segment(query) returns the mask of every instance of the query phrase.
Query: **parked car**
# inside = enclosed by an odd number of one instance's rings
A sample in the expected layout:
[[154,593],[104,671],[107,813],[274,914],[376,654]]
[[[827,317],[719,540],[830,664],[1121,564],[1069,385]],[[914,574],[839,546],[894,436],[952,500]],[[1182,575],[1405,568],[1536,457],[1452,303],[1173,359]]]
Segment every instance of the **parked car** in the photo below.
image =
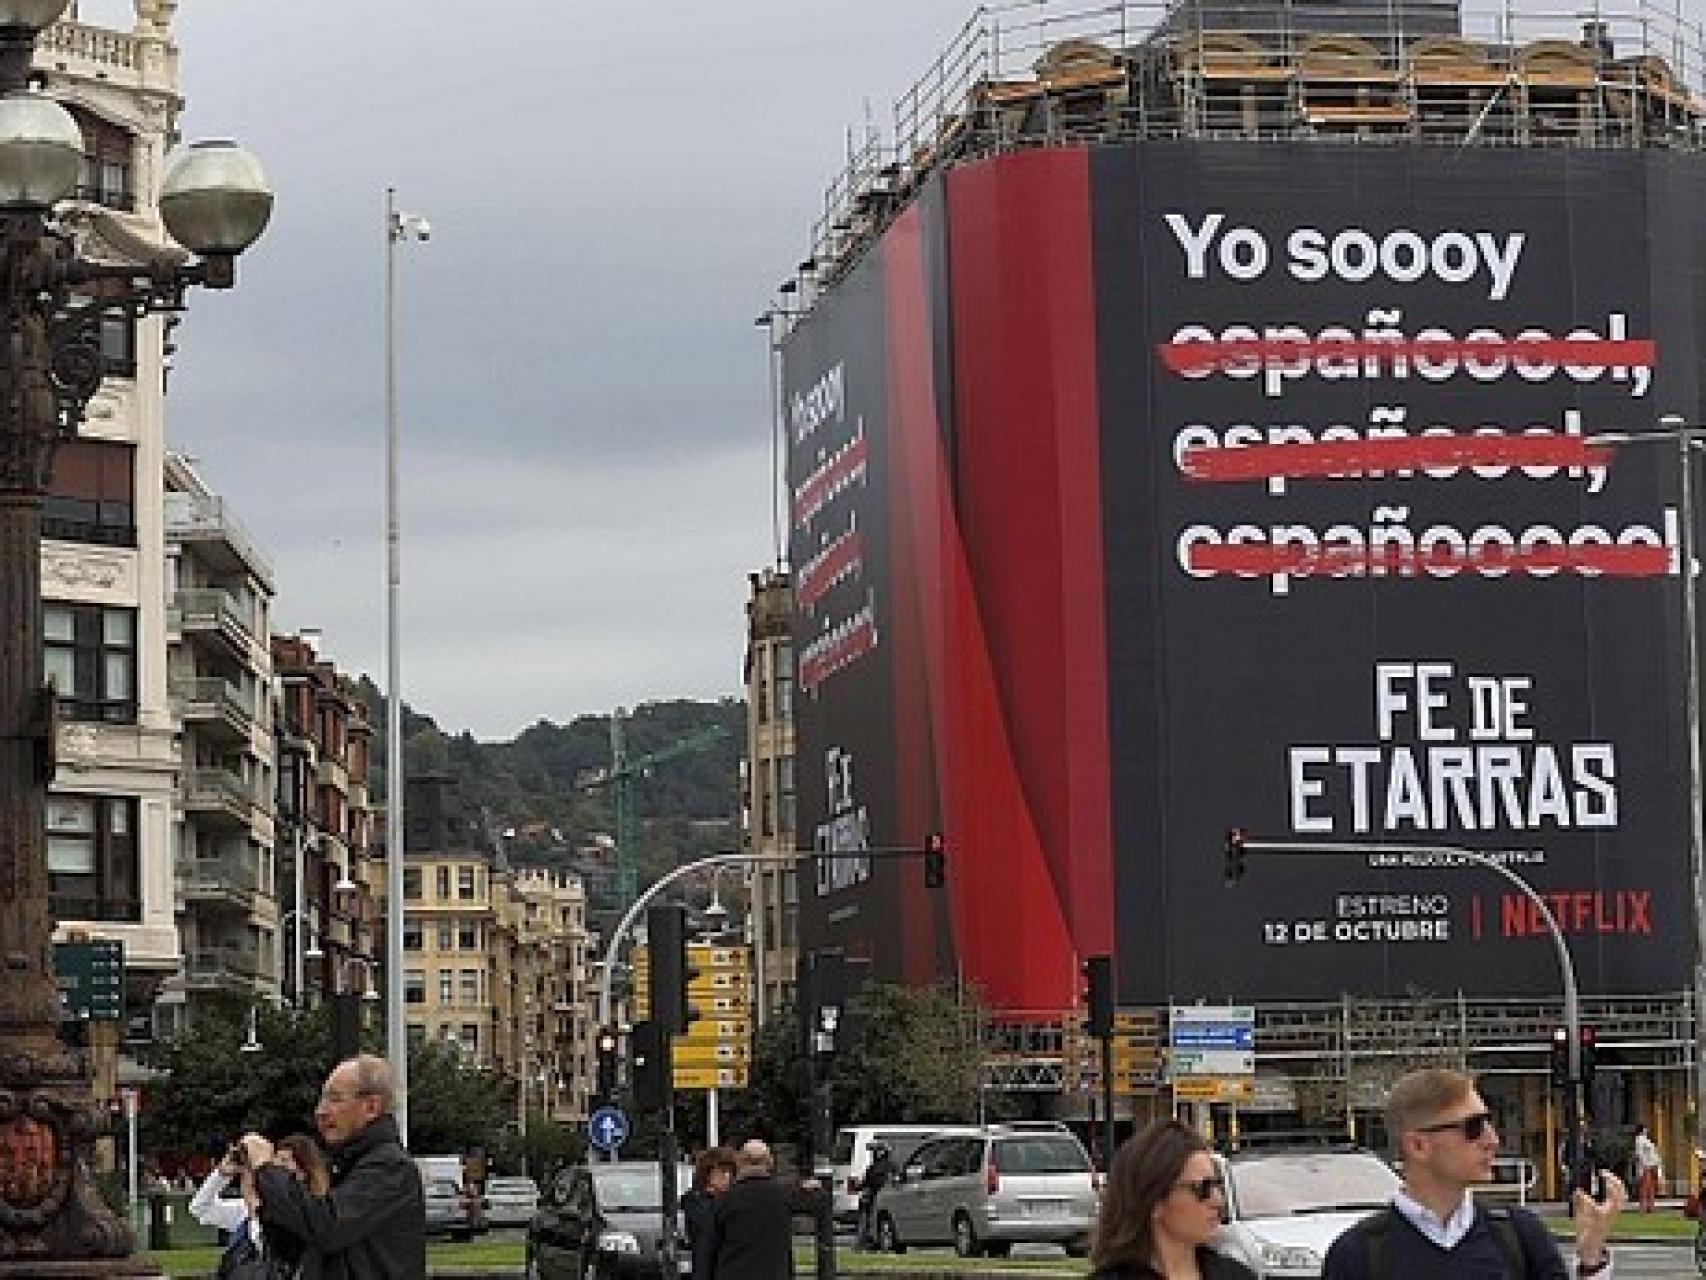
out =
[[838,1130],[831,1158],[830,1183],[834,1200],[834,1213],[837,1221],[844,1224],[856,1221],[861,1180],[870,1164],[872,1145],[880,1143],[889,1146],[894,1167],[899,1169],[920,1144],[930,1138],[945,1135],[973,1136],[982,1131],[976,1126],[894,1124],[851,1126]]
[[959,1256],[1005,1255],[1015,1243],[1058,1243],[1075,1256],[1086,1254],[1099,1200],[1092,1165],[1083,1146],[1070,1131],[995,1126],[969,1135],[944,1135],[925,1141],[901,1164],[896,1178],[877,1195],[874,1208],[879,1246],[898,1253],[910,1245],[952,1244]]
[[488,1226],[528,1226],[539,1205],[539,1188],[530,1177],[504,1177],[489,1178],[485,1188],[485,1220]]
[[1320,1277],[1327,1250],[1340,1233],[1372,1212],[1389,1204],[1401,1180],[1388,1164],[1368,1149],[1342,1145],[1330,1148],[1260,1149],[1216,1158],[1227,1181],[1226,1219],[1214,1242],[1217,1249],[1244,1263],[1262,1277]]
[[[562,1167],[548,1182],[528,1228],[526,1244],[527,1280],[659,1280],[662,1275],[662,1195],[660,1170],[655,1162],[621,1161]],[[682,1166],[677,1171],[677,1192],[685,1192],[691,1183],[692,1167]]]
[[426,1231],[429,1236],[442,1235],[459,1240],[468,1240],[484,1229],[478,1198],[464,1190],[459,1183],[446,1178],[427,1178],[423,1182],[426,1216]]

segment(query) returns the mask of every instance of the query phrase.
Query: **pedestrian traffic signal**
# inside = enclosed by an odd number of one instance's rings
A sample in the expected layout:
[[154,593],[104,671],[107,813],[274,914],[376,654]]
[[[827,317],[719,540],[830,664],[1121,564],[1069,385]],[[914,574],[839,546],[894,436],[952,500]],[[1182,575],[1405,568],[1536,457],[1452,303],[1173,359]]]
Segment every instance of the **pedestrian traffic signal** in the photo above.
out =
[[1085,999],[1088,1011],[1087,1029],[1090,1036],[1104,1039],[1112,1034],[1114,1021],[1114,1001],[1112,959],[1108,954],[1089,956],[1084,962],[1082,971],[1085,982]]
[[630,1055],[632,1067],[632,1085],[635,1108],[640,1111],[660,1112],[668,1108],[672,1101],[668,1039],[661,1025],[652,1019],[634,1024],[630,1033]]
[[1569,1062],[1569,1034],[1567,1028],[1560,1026],[1553,1029],[1551,1042],[1550,1063],[1551,1080],[1554,1087],[1560,1089],[1566,1089],[1570,1083]]
[[614,1098],[618,1088],[618,1038],[616,1030],[611,1027],[600,1028],[596,1041],[596,1069],[597,1095],[602,1100],[608,1101]]
[[1585,1098],[1591,1094],[1597,1062],[1597,1039],[1595,1027],[1584,1025],[1579,1028],[1580,1064],[1580,1077]]
[[1247,832],[1241,828],[1231,828],[1226,831],[1225,842],[1225,880],[1229,885],[1243,878],[1246,865],[1246,850]]
[[649,978],[648,987],[650,1018],[667,1034],[685,1034],[691,1021],[698,1015],[689,1002],[689,986],[699,971],[690,964],[687,940],[687,914],[684,905],[674,903],[650,907],[647,914]]
[[927,835],[924,856],[924,883],[927,888],[935,889],[942,888],[945,883],[945,843],[943,835],[939,832]]

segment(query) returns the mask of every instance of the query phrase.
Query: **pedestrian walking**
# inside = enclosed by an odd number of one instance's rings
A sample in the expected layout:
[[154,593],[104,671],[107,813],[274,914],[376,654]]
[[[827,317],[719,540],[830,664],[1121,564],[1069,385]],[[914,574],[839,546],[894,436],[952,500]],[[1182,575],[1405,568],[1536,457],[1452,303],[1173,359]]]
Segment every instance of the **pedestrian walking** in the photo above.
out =
[[1662,1175],[1662,1160],[1657,1146],[1652,1139],[1645,1124],[1639,1124],[1636,1129],[1633,1150],[1633,1159],[1637,1196],[1642,1212],[1649,1213],[1653,1211]]
[[[1558,1247],[1537,1217],[1525,1208],[1490,1208],[1476,1204],[1470,1188],[1490,1181],[1499,1140],[1489,1111],[1470,1076],[1453,1070],[1431,1067],[1402,1075],[1389,1092],[1386,1110],[1388,1132],[1402,1164],[1403,1182],[1392,1203],[1342,1234],[1328,1250],[1323,1280],[1384,1280],[1457,1276],[1502,1277],[1506,1280],[1562,1280],[1570,1274]],[[1600,1200],[1577,1188],[1572,1195],[1575,1230],[1576,1276],[1608,1278],[1611,1259],[1605,1243],[1626,1196],[1622,1181],[1609,1171],[1599,1171],[1605,1190]]]
[[273,1145],[256,1133],[241,1140],[259,1193],[259,1219],[266,1231],[291,1235],[305,1244],[302,1280],[419,1280],[426,1275],[424,1194],[420,1174],[402,1146],[394,1114],[395,1080],[388,1062],[365,1053],[340,1063],[328,1076],[315,1111],[316,1124],[332,1155],[332,1176],[328,1192],[313,1196],[277,1165]]
[[[201,1224],[219,1229],[229,1237],[216,1274],[219,1280],[261,1280],[298,1276],[305,1251],[302,1241],[282,1230],[264,1234],[258,1215],[259,1199],[253,1175],[240,1146],[234,1145],[197,1188],[188,1206],[189,1213]],[[313,1139],[300,1133],[281,1140],[274,1152],[274,1162],[314,1194],[324,1194],[329,1186],[329,1173],[324,1156]],[[226,1197],[224,1193],[234,1180],[240,1188],[239,1197]]]
[[681,1197],[680,1209],[690,1254],[692,1280],[705,1280],[712,1275],[713,1218],[715,1200],[724,1193],[732,1182],[736,1168],[735,1153],[725,1145],[707,1149],[696,1159],[691,1188]]
[[892,1180],[893,1162],[891,1149],[885,1142],[872,1142],[870,1146],[871,1158],[863,1176],[858,1183],[858,1212],[856,1238],[856,1248],[877,1248],[877,1242],[874,1226],[874,1206],[877,1195]]
[[790,1189],[776,1177],[773,1154],[765,1142],[752,1138],[735,1153],[736,1167],[732,1184],[716,1201],[713,1209],[710,1280],[793,1280],[792,1222],[794,1215],[814,1212],[819,1206],[821,1184],[809,1179]]
[[1092,1247],[1092,1280],[1252,1280],[1255,1275],[1240,1263],[1213,1251],[1207,1244],[1219,1225],[1226,1200],[1225,1183],[1200,1132],[1172,1119],[1153,1122],[1121,1145],[1114,1156],[1097,1220]]

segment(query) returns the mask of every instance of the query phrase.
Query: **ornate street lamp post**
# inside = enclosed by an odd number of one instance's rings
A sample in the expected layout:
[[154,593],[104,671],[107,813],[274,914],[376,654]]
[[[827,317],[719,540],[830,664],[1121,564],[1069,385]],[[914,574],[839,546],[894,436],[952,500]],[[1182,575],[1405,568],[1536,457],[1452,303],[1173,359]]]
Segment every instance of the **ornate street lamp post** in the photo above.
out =
[[180,310],[189,286],[232,287],[236,256],[258,237],[270,216],[272,199],[256,160],[229,142],[191,146],[166,174],[159,214],[174,239],[193,254],[137,265],[84,260],[54,210],[76,187],[84,149],[80,129],[65,108],[29,89],[35,37],[62,15],[68,0],[0,0],[0,1277],[151,1275],[131,1260],[132,1231],[103,1205],[90,1176],[90,1152],[101,1123],[80,1060],[58,1040],[59,1001],[51,954],[52,927],[45,853],[45,797],[55,769],[54,696],[45,683],[40,581],[42,510],[57,445],[75,435],[104,374],[99,334],[103,317]]

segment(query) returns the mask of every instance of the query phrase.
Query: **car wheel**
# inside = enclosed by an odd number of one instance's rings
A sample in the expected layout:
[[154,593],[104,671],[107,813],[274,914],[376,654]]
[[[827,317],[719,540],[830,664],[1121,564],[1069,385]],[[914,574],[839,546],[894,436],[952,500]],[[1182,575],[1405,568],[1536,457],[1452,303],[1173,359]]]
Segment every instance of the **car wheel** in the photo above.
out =
[[1003,1258],[1009,1256],[1011,1251],[1011,1242],[990,1242],[984,1245],[984,1251],[991,1257]]
[[876,1237],[879,1250],[896,1254],[905,1253],[905,1246],[900,1239],[892,1217],[886,1213],[879,1215],[876,1226]]
[[962,1212],[955,1215],[953,1222],[953,1244],[956,1255],[962,1258],[973,1258],[982,1255],[983,1248],[976,1235],[975,1229],[968,1215]]

